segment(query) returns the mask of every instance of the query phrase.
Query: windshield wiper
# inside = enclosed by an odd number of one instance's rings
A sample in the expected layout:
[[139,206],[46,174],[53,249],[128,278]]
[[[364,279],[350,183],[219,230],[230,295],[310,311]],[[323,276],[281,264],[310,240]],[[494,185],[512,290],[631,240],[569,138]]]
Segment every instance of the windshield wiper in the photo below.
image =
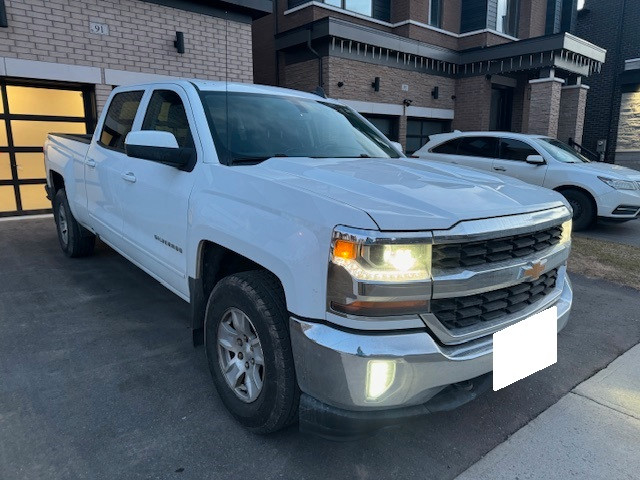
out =
[[268,156],[254,156],[236,157],[232,157],[231,165],[246,164],[256,164],[264,161],[274,157],[288,157],[288,155],[282,154],[276,154]]

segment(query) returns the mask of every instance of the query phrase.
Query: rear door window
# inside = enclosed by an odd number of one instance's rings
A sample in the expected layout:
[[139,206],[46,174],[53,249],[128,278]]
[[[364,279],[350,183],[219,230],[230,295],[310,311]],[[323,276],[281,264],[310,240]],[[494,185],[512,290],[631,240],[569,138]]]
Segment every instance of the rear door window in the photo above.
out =
[[498,138],[494,137],[462,137],[459,142],[457,153],[459,155],[477,157],[493,158],[497,157],[498,151]]
[[127,135],[131,130],[144,91],[130,91],[116,94],[113,98],[109,106],[98,142],[101,146],[123,152],[125,151],[124,143]]
[[442,144],[435,147],[431,150],[433,153],[446,154],[456,154],[458,148],[459,140],[458,138],[450,140]]
[[527,157],[531,155],[539,155],[539,152],[535,150],[532,146],[520,140],[503,138],[500,142],[500,159],[519,161],[526,161]]

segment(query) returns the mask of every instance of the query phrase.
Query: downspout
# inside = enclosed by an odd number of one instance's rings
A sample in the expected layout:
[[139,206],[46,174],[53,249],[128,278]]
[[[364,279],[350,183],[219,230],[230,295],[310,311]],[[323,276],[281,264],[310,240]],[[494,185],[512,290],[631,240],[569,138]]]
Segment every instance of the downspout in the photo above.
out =
[[311,43],[312,37],[312,30],[310,27],[308,31],[307,47],[312,54],[318,59],[318,68],[319,66],[318,75],[318,86],[323,87],[323,76],[322,72],[323,68],[323,63],[321,55],[313,48]]
[[[279,31],[279,11],[278,0],[273,0],[274,16],[274,38],[277,38]],[[280,73],[279,69],[280,65],[279,58],[280,58],[280,54],[278,50],[274,48],[275,54],[275,75],[276,85],[280,87]]]

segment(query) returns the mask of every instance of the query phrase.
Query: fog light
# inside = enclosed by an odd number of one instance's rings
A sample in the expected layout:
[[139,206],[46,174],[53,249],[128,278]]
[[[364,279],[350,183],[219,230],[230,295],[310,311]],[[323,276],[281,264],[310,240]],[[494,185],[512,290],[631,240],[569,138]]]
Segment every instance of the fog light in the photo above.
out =
[[394,381],[396,372],[396,366],[395,361],[379,360],[370,360],[367,365],[366,390],[366,394],[367,400],[376,400],[387,391],[388,391]]

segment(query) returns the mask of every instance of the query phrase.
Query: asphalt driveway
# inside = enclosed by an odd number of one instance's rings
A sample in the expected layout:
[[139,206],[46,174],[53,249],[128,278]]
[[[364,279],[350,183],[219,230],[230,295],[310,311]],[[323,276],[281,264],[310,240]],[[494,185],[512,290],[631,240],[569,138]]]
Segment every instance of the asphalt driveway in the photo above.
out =
[[577,235],[615,243],[619,243],[633,246],[640,247],[640,218],[623,223],[617,224],[609,224],[600,222],[594,227],[585,231],[577,233]]
[[186,304],[104,245],[93,258],[67,260],[59,250],[52,219],[0,222],[0,479],[117,478],[217,478],[374,479],[415,477],[444,479],[453,478],[557,400],[569,390],[640,341],[639,292],[600,281],[573,276],[576,295],[572,319],[559,338],[558,364],[453,412],[437,414],[359,442],[335,443],[299,434],[296,427],[265,438],[246,432],[226,413],[213,387],[202,348],[192,348]]

